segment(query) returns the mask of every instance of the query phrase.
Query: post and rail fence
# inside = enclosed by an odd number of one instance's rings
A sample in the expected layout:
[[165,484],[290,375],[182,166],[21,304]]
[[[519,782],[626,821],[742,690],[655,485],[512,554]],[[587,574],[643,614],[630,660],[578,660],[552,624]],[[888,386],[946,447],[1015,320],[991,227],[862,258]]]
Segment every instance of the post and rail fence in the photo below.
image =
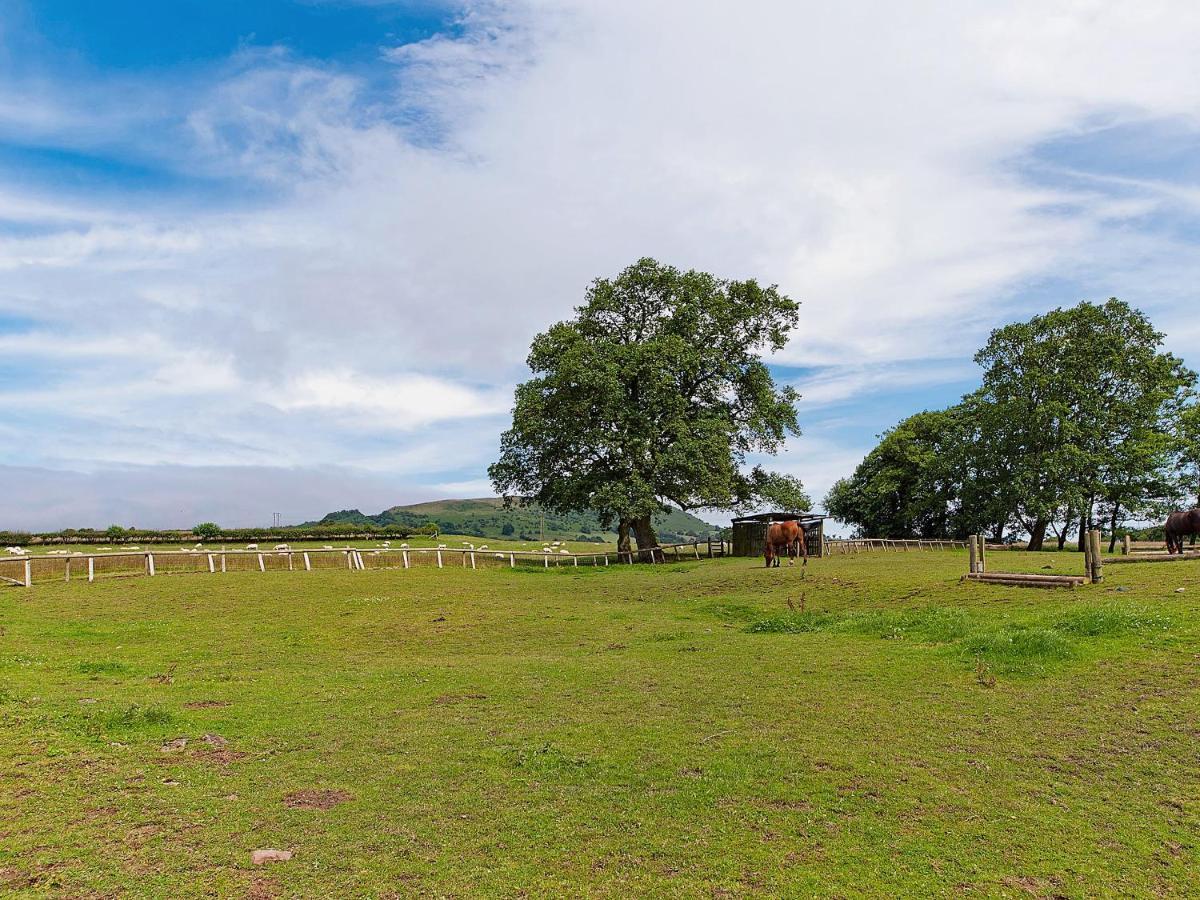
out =
[[696,541],[628,551],[578,553],[436,547],[235,550],[121,551],[102,553],[0,557],[0,584],[29,588],[38,583],[118,577],[154,576],[176,574],[217,574],[242,571],[288,571],[394,569],[404,570],[420,566],[440,568],[531,567],[596,566],[644,561],[655,563],[677,562],[725,556],[725,543]]
[[827,554],[849,554],[873,550],[889,550],[893,551],[963,549],[968,549],[968,540],[859,538],[855,539],[825,538],[824,542]]

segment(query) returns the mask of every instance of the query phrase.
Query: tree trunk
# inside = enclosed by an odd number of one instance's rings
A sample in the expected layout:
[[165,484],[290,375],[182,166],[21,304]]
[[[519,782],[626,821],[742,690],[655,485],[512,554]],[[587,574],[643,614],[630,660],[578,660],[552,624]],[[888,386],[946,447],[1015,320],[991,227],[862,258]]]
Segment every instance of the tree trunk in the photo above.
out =
[[1069,530],[1074,514],[1074,512],[1068,508],[1065,515],[1063,527],[1058,537],[1057,547],[1060,552],[1064,549]]
[[631,548],[630,539],[630,521],[626,519],[621,519],[618,523],[618,527],[617,531],[618,537],[617,546],[618,554],[629,553]]
[[1084,552],[1084,546],[1088,533],[1091,529],[1091,504],[1089,504],[1080,515],[1077,547],[1079,552]]
[[1030,538],[1028,546],[1028,551],[1042,551],[1046,531],[1050,521],[1045,517],[1038,517],[1030,531]]
[[639,558],[651,559],[655,558],[640,552],[648,550],[653,553],[653,548],[658,547],[658,539],[652,524],[650,515],[631,520],[639,550]]
[[1117,535],[1116,531],[1118,523],[1120,508],[1120,503],[1114,503],[1113,509],[1110,519],[1110,538],[1108,552],[1110,555],[1114,553],[1117,539]]

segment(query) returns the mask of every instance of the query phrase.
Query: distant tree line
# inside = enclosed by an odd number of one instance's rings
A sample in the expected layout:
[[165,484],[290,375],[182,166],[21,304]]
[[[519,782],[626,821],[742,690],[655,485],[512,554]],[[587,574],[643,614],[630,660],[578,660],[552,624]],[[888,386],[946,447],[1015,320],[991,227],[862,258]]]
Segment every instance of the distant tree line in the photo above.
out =
[[1200,417],[1195,374],[1162,348],[1163,338],[1143,313],[1114,298],[1102,304],[1083,303],[996,329],[974,359],[983,370],[981,386],[950,408],[914,414],[887,431],[850,477],[836,482],[825,499],[827,513],[854,526],[861,537],[960,537],[979,532],[1001,541],[1028,534],[1030,549],[1041,549],[1050,537],[1061,550],[1073,534],[1079,546],[1088,529],[1099,527],[1110,533],[1110,547],[1126,521],[1161,517],[1170,509],[1200,501]]

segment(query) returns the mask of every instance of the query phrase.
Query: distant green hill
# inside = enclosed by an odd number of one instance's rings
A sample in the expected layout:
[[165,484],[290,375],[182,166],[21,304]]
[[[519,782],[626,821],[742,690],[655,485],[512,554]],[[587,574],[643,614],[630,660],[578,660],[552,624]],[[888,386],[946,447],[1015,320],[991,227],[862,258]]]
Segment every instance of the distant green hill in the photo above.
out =
[[[615,542],[615,532],[602,530],[597,514],[588,512],[565,514],[545,513],[538,507],[505,509],[500,498],[437,501],[393,507],[375,515],[366,515],[358,510],[344,510],[328,514],[322,520],[306,525],[364,525],[417,527],[435,521],[443,532],[493,538],[507,537],[526,540],[555,539],[588,540],[599,542]],[[653,518],[661,542],[679,542],[709,535],[719,529],[690,514],[674,509]]]

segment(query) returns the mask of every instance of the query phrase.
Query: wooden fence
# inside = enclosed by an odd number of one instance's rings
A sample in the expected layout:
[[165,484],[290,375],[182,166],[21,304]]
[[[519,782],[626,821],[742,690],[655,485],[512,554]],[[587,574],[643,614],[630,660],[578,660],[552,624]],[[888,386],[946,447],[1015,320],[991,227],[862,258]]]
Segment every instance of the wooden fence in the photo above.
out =
[[672,561],[697,560],[719,555],[712,545],[694,542],[623,552],[574,553],[503,550],[481,550],[450,548],[348,548],[292,550],[199,550],[80,553],[69,555],[16,556],[0,558],[0,585],[31,587],[37,583],[79,580],[91,582],[104,577],[130,577],[196,573],[217,574],[242,571],[286,571],[394,569],[404,570],[420,566],[440,568],[458,567],[468,569],[527,566],[547,568],[569,566],[608,566],[610,562],[631,564],[639,559],[653,563]]
[[839,539],[825,538],[826,554],[849,554],[873,550],[888,550],[893,551],[963,549],[967,549],[969,543],[964,540],[891,539],[866,538],[858,539]]

